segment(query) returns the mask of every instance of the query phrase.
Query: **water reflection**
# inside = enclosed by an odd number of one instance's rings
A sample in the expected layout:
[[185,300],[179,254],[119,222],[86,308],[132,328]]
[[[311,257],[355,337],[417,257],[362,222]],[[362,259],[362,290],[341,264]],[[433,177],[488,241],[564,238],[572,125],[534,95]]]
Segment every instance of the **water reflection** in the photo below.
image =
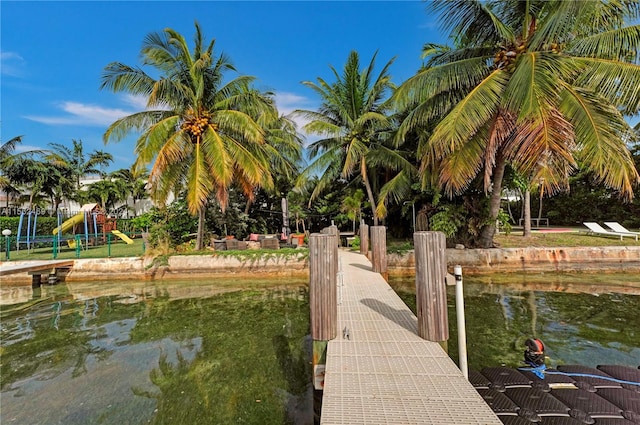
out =
[[[521,364],[524,341],[533,336],[542,339],[547,347],[548,365],[569,364],[580,364],[594,366],[601,364],[617,364],[638,367],[640,363],[640,275],[556,275],[518,275],[466,276],[464,284],[469,366],[475,369],[500,365],[517,366]],[[390,281],[407,304],[415,311],[415,276],[403,277],[393,277]],[[452,358],[457,360],[457,334],[455,314],[455,296],[453,288],[449,288],[448,293],[450,335],[449,353]]]
[[2,405],[0,423],[85,424],[89,423],[120,424],[302,423],[314,423],[307,337],[309,330],[308,296],[303,281],[275,282],[232,281],[155,283],[151,282],[74,284],[43,287],[17,302],[16,291],[11,292],[11,303],[3,299],[1,338],[2,361],[1,370]]

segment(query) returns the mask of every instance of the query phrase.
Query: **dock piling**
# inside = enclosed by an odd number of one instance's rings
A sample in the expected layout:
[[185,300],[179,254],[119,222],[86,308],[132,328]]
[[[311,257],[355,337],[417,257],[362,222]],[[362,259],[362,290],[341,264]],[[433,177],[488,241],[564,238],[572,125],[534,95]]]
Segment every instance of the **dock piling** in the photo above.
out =
[[372,271],[382,274],[385,279],[387,278],[387,271],[386,234],[386,226],[370,226],[371,242],[371,253]]
[[313,365],[314,387],[321,390],[324,385],[324,374],[326,363],[326,356],[327,342],[337,337],[337,284],[338,262],[338,242],[339,236],[335,234],[324,234],[314,233],[309,236],[309,292],[311,331],[311,335],[313,342]]
[[415,262],[416,274],[416,307],[418,322],[418,335],[424,339],[436,342],[443,342],[449,340],[449,334],[447,310],[446,285],[445,281],[447,272],[446,253],[446,239],[444,233],[440,232],[421,231],[414,233]]
[[361,220],[360,225],[359,231],[360,237],[360,253],[368,257],[369,251],[369,227],[364,220]]

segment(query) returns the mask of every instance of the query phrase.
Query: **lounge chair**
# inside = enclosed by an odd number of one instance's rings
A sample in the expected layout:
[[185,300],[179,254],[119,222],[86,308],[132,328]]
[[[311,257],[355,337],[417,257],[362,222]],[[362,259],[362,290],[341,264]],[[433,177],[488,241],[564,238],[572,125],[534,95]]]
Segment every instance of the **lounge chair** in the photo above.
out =
[[586,222],[582,223],[588,228],[587,234],[601,235],[606,236],[613,236],[620,237],[620,240],[622,240],[624,236],[634,237],[637,242],[638,238],[638,235],[625,232],[619,232],[609,231],[605,229],[597,223],[593,222]]
[[628,234],[637,236],[640,235],[640,232],[635,232],[628,230],[623,226],[617,222],[604,222],[605,225],[615,232],[622,233],[628,233]]

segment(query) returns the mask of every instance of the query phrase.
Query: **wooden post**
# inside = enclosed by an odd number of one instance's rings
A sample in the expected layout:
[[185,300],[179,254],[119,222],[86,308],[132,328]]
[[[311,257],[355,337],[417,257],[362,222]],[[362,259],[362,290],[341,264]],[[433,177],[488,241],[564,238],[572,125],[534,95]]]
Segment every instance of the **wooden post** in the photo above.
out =
[[361,220],[360,229],[359,231],[360,235],[360,253],[366,256],[368,256],[369,250],[369,226],[365,224],[364,220]]
[[325,228],[321,230],[321,233],[324,234],[335,235],[337,239],[337,246],[340,246],[341,244],[340,236],[339,232],[338,227],[332,224],[332,225]]
[[370,226],[371,241],[372,267],[373,272],[380,273],[386,280],[387,274],[387,264],[386,241],[386,226]]
[[439,342],[447,341],[449,337],[446,291],[446,285],[445,281],[447,272],[446,253],[446,239],[443,232],[420,231],[414,233],[415,262],[416,276],[416,306],[418,322],[418,335],[422,338],[430,341]]
[[326,358],[327,341],[333,339],[337,336],[337,288],[338,256],[337,234],[322,234],[314,233],[309,236],[309,270],[310,274],[309,295],[311,322],[311,335],[313,342],[313,365],[314,387],[318,389],[323,389]]

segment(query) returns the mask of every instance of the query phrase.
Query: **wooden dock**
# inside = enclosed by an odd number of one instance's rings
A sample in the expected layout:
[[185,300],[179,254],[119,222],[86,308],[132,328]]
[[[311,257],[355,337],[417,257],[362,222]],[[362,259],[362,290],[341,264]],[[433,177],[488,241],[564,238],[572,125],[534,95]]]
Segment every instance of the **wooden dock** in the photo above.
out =
[[32,276],[32,287],[36,288],[40,286],[42,282],[42,275],[48,275],[47,283],[54,284],[58,282],[60,278],[59,271],[70,268],[74,265],[74,260],[44,260],[42,261],[32,261],[21,263],[2,262],[0,265],[0,276],[4,276],[22,273],[27,273]]
[[[338,280],[338,321],[339,337],[328,342],[321,420],[323,425],[347,424],[502,424],[498,418],[437,342],[422,340],[417,333],[417,318],[379,274],[371,271],[371,263],[362,254],[345,251],[339,251],[343,285]],[[342,334],[346,328],[348,337]]]

